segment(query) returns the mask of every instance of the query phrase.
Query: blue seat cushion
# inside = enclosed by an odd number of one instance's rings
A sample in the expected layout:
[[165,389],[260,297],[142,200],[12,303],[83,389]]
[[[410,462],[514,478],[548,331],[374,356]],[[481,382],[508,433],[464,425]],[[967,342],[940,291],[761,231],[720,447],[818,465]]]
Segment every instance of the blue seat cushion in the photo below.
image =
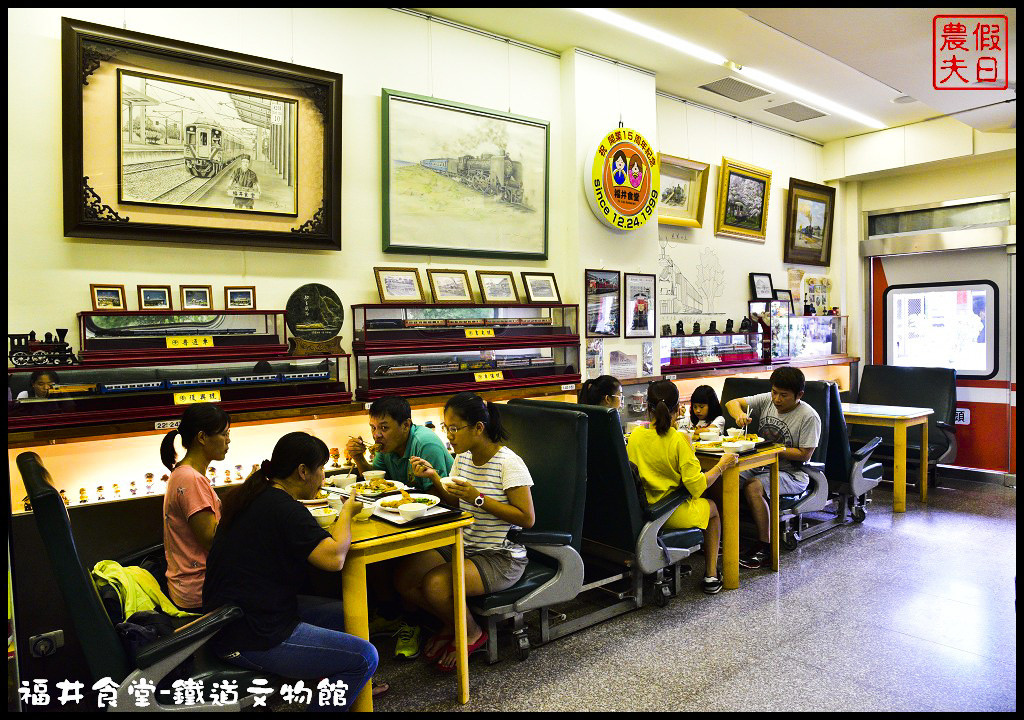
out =
[[686,529],[664,531],[658,536],[668,547],[675,548],[686,549],[703,544],[703,532],[698,528],[688,528]]
[[523,575],[518,582],[506,590],[472,598],[470,602],[473,607],[485,611],[511,605],[529,593],[535,590],[555,576],[556,569],[536,560],[530,559]]
[[811,487],[809,483],[808,486],[802,493],[794,495],[780,495],[779,502],[780,511],[791,509],[806,498],[811,494]]

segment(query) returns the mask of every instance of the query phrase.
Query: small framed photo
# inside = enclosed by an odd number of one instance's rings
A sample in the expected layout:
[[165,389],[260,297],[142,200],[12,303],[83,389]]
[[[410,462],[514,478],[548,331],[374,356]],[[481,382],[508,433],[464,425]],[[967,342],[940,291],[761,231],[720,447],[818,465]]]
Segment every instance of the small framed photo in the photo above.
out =
[[624,333],[626,338],[652,338],[656,336],[656,289],[657,277],[653,274],[643,274],[625,273],[623,281],[623,306],[625,310],[625,318]]
[[659,153],[659,158],[661,165],[661,194],[658,204],[658,223],[678,226],[702,228],[710,165],[670,155]]
[[794,304],[791,291],[789,290],[774,290],[774,299],[787,303],[790,310],[790,315],[795,315]]
[[484,271],[476,270],[482,301],[488,304],[515,304],[520,302],[518,293],[512,272],[502,271]]
[[199,309],[212,310],[212,286],[207,285],[205,286],[180,286],[181,308],[183,310]]
[[224,288],[225,302],[225,309],[255,309],[255,286],[227,286]]
[[468,271],[464,270],[440,269],[427,269],[428,279],[433,297],[435,303],[469,304],[474,302]]
[[562,303],[560,297],[554,273],[525,272],[524,270],[521,274],[526,294],[526,298],[529,303],[548,304]]
[[94,310],[127,310],[124,285],[97,284],[90,284],[92,302]]
[[139,306],[139,310],[169,310],[173,309],[171,299],[171,286],[137,286]]
[[826,266],[830,265],[834,208],[835,204],[836,189],[824,185],[791,178],[786,211],[786,227],[784,241],[784,262]]
[[621,307],[620,302],[621,276],[619,271],[589,270],[585,271],[586,337],[619,337],[621,333]]
[[774,300],[775,296],[771,276],[770,274],[762,273],[749,273],[749,278],[751,295],[751,299],[756,300]]
[[416,268],[381,267],[374,269],[381,304],[382,303],[408,304],[413,303],[425,303],[426,301],[419,273]]

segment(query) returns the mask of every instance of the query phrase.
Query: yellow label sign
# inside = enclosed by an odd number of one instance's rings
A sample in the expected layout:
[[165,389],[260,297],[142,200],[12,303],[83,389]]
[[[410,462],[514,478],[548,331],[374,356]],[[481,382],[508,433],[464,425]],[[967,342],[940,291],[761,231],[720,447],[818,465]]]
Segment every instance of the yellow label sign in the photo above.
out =
[[657,153],[642,134],[630,128],[617,128],[604,137],[595,153],[587,196],[593,210],[599,219],[615,229],[630,230],[640,228],[655,215],[660,189],[660,171]]
[[491,338],[495,337],[494,329],[488,328],[480,328],[476,329],[465,329],[465,338]]
[[200,402],[221,402],[220,391],[215,389],[205,389],[178,393],[174,393],[174,403],[177,405],[185,405]]
[[503,375],[502,371],[493,371],[489,372],[480,372],[474,373],[475,382],[486,382],[503,380]]
[[167,349],[184,349],[214,347],[213,336],[169,336],[165,338],[166,342]]

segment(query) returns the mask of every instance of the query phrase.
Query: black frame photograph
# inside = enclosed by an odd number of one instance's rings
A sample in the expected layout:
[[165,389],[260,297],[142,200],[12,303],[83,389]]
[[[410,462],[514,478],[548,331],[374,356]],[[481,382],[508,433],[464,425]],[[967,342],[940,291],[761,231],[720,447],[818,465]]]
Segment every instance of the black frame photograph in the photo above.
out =
[[787,302],[789,305],[791,315],[796,315],[795,311],[794,302],[791,291],[787,289],[788,290],[774,290],[774,298],[777,300]]
[[[514,274],[509,271],[486,271],[476,270],[481,297],[481,301],[487,304],[499,305],[504,304],[520,304],[520,297],[515,283]],[[496,293],[500,288],[509,290],[502,295]]]
[[657,336],[656,298],[657,276],[654,274],[624,273],[622,286],[623,290],[624,326],[624,337],[629,338],[652,338]]
[[828,186],[791,178],[787,201],[785,234],[784,239],[784,262],[827,267],[830,263],[833,231],[836,189]]
[[[521,273],[527,302],[534,304],[560,304],[561,300],[554,273],[521,271]],[[539,288],[548,289],[552,292],[547,295],[541,295],[537,292]]]
[[750,291],[750,298],[753,300],[775,300],[775,295],[771,275],[767,273],[749,273]]
[[617,271],[586,269],[584,278],[586,317],[586,337],[619,337],[621,333],[621,273]]
[[341,250],[342,78],[340,74],[76,20],[62,18],[62,81],[64,234],[69,237]]

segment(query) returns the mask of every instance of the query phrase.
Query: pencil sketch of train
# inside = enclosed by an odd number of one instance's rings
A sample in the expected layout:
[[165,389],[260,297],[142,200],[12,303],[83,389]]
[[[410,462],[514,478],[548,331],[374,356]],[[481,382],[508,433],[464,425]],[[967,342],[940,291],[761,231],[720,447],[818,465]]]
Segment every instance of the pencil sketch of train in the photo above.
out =
[[454,158],[436,158],[419,161],[422,166],[434,172],[457,181],[481,194],[498,197],[501,201],[513,205],[524,206],[523,169],[522,162],[511,160],[507,153],[503,155],[482,154],[478,156],[466,155]]

